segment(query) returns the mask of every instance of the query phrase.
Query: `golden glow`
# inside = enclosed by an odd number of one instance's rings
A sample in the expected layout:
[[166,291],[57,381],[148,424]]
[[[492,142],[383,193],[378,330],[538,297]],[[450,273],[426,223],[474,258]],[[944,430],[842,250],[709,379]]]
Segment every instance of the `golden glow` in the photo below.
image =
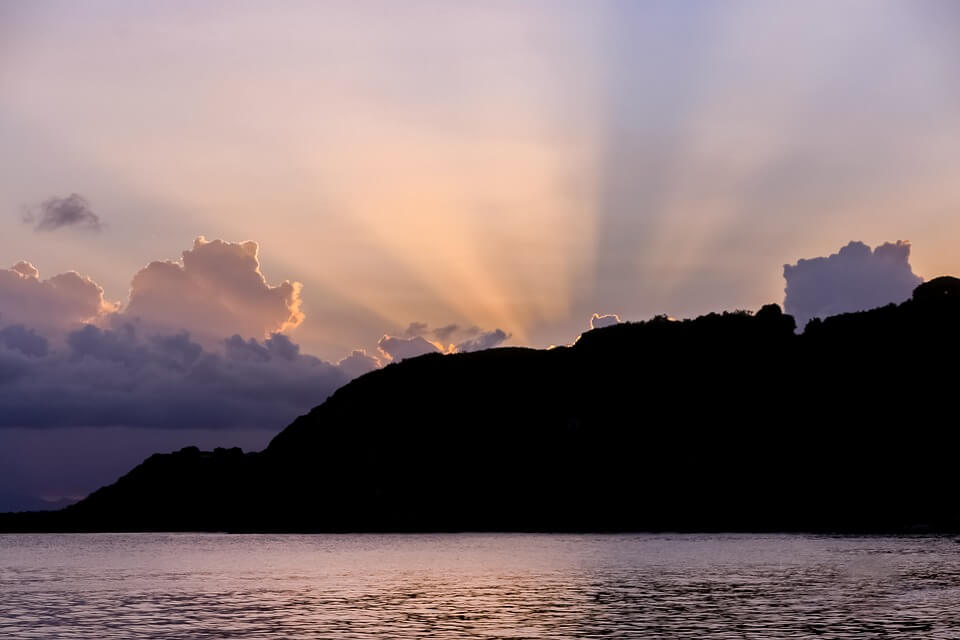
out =
[[926,276],[960,271],[956,249],[960,151],[955,38],[910,4],[807,3],[796,7],[734,2],[719,11],[680,4],[473,4],[428,2],[400,9],[391,4],[343,3],[181,7],[178,11],[105,3],[102,15],[65,7],[55,13],[24,4],[1,29],[0,148],[17,149],[16,158],[0,171],[0,205],[8,212],[58,193],[77,191],[88,197],[110,227],[98,237],[78,243],[65,234],[37,238],[11,215],[0,223],[0,250],[9,260],[31,259],[50,274],[77,267],[105,286],[108,299],[123,299],[130,276],[147,260],[172,258],[197,235],[260,242],[268,281],[302,280],[305,321],[293,331],[306,349],[334,359],[414,321],[504,329],[520,344],[566,343],[600,309],[634,320],[665,312],[685,316],[717,307],[752,308],[782,298],[781,266],[800,257],[825,255],[854,238],[872,244],[910,237],[915,271]]

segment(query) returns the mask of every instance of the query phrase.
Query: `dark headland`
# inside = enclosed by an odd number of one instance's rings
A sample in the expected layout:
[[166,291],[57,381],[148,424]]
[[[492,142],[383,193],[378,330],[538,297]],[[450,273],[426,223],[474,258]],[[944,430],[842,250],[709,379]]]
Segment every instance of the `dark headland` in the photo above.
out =
[[960,531],[960,462],[957,383],[960,366],[960,279],[945,277],[923,284],[902,304],[815,320],[797,335],[793,319],[773,304],[758,311],[711,314],[679,322],[664,317],[589,331],[572,346],[543,350],[507,348],[455,355],[427,355],[391,365],[358,378],[281,432],[263,452],[184,450],[152,456],[115,483],[60,511],[0,515],[0,531],[125,531],[148,530],[285,531],[571,530],[822,531]]

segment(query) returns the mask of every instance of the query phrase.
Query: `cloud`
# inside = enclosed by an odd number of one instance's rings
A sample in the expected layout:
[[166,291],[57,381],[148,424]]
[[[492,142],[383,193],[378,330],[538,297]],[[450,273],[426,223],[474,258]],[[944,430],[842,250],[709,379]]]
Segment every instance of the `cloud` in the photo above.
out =
[[184,369],[189,368],[203,355],[204,351],[200,345],[191,341],[190,336],[187,332],[183,332],[173,335],[163,335],[153,336],[149,341],[154,345],[163,353],[172,358],[174,362],[181,362]]
[[456,352],[469,352],[492,348],[498,346],[510,336],[500,329],[495,330],[483,333],[476,337],[460,343],[456,346]]
[[403,333],[403,336],[408,338],[422,335],[428,331],[428,324],[426,323],[414,321],[410,323]]
[[225,340],[226,352],[228,357],[235,360],[250,361],[267,361],[274,359],[289,361],[296,361],[299,356],[300,347],[291,341],[289,337],[278,333],[271,336],[265,340],[262,345],[256,340],[251,338],[245,342],[241,336],[236,334]]
[[366,354],[365,350],[355,350],[348,356],[337,362],[337,366],[347,377],[352,379],[374,370],[380,368],[381,364],[380,360],[373,356]]
[[93,325],[86,326],[67,335],[66,342],[71,351],[71,358],[75,361],[81,361],[86,358],[125,365],[135,366],[144,361],[151,355],[147,345],[139,343],[136,339],[135,330],[132,325],[125,326],[123,331],[103,330]]
[[0,270],[0,325],[22,324],[32,327],[46,329],[64,329],[74,327],[83,322],[92,321],[103,315],[116,310],[117,305],[105,302],[102,288],[89,278],[72,271],[56,275],[46,280],[42,280],[38,269],[28,262],[21,261],[9,269]]
[[621,321],[618,315],[612,314],[601,315],[595,312],[590,319],[590,329],[596,329],[619,324]]
[[183,252],[181,261],[155,261],[141,269],[133,278],[125,316],[140,318],[149,326],[188,331],[202,339],[237,334],[245,338],[261,339],[274,333],[289,330],[299,325],[305,317],[301,309],[301,283],[286,281],[271,287],[260,270],[257,243],[251,241],[235,243],[218,240],[208,241],[200,235],[195,241],[193,249]]
[[91,279],[70,271],[42,281],[38,268],[24,261],[0,272],[0,421],[4,427],[70,427],[119,425],[167,429],[279,428],[313,407],[352,378],[379,367],[381,361],[358,350],[335,364],[302,353],[299,345],[282,332],[302,322],[300,285],[289,281],[270,286],[259,269],[258,244],[208,241],[200,236],[179,262],[151,262],[134,276],[126,308],[104,302],[102,289]]
[[230,335],[261,339],[298,326],[305,317],[301,309],[301,284],[287,281],[270,286],[259,269],[258,246],[255,242],[230,243],[219,240],[208,241],[201,236],[196,239],[192,249],[183,252],[181,261],[157,261],[149,264],[134,275],[131,283],[129,301],[125,307],[104,301],[102,288],[90,278],[71,271],[42,281],[38,268],[23,260],[9,269],[0,270],[0,325],[21,324],[43,330],[71,330],[83,322],[120,326],[132,321],[155,333],[173,333],[187,331],[202,343],[209,346]]
[[[0,504],[19,473],[9,462],[18,457],[3,448],[20,437],[40,439],[20,470],[34,478],[28,485],[43,487],[52,474],[35,460],[53,450],[74,452],[61,468],[83,466],[75,444],[96,441],[98,461],[81,477],[32,495],[80,495],[112,479],[145,456],[137,445],[149,452],[193,444],[233,445],[254,442],[259,450],[272,434],[318,404],[351,379],[381,366],[378,359],[358,350],[334,364],[306,354],[289,336],[268,330],[292,327],[301,321],[299,287],[292,282],[270,287],[259,271],[256,244],[199,241],[181,262],[152,263],[138,273],[131,290],[134,301],[126,310],[104,301],[102,289],[89,278],[70,272],[43,280],[37,267],[25,261],[0,271],[0,455],[0,496]],[[101,473],[112,462],[117,466],[108,473]]]
[[46,338],[38,334],[32,329],[28,329],[21,325],[13,325],[0,329],[0,344],[11,350],[16,350],[27,356],[40,357],[48,355],[49,343]]
[[[319,403],[347,381],[381,366],[381,360],[359,349],[335,364],[307,355],[283,332],[303,322],[299,284],[287,281],[271,286],[260,270],[258,245],[253,242],[236,243],[198,238],[180,261],[153,261],[133,276],[127,306],[104,303],[102,289],[89,278],[71,272],[41,281],[39,270],[27,261],[0,272],[0,381],[0,406],[4,406],[0,427],[91,427],[124,426],[166,429],[240,429],[254,427],[278,428]],[[401,336],[384,335],[377,348],[387,362],[429,353],[467,352],[499,346],[510,336],[505,331],[450,324],[433,329],[425,322],[411,322]]]
[[54,231],[64,227],[71,227],[98,232],[102,230],[103,225],[98,215],[93,212],[88,201],[78,194],[74,193],[65,198],[51,198],[40,204],[37,211],[30,211],[24,217],[24,223],[34,224],[34,230],[38,232]]
[[223,341],[223,350],[211,350],[194,341],[187,332],[142,336],[132,322],[119,329],[105,329],[90,325],[68,333],[63,349],[47,349],[28,328],[4,329],[0,334],[0,419],[0,427],[53,427],[122,426],[178,429],[279,428],[318,404],[355,375],[356,359],[342,367],[305,354],[285,335],[275,335],[263,341],[235,336]]
[[810,319],[879,307],[892,302],[899,303],[909,298],[914,288],[922,282],[922,278],[913,273],[909,262],[910,246],[908,242],[885,243],[872,250],[863,242],[852,241],[835,254],[811,259],[801,259],[794,265],[784,265],[784,276],[786,283],[784,309],[796,319],[798,327],[804,327]]
[[421,336],[411,338],[393,337],[385,334],[377,343],[378,349],[383,356],[388,360],[398,362],[404,359],[418,356],[430,353],[440,353],[444,351],[435,344],[427,340]]
[[449,344],[451,341],[458,340],[462,341],[477,336],[484,332],[477,326],[464,327],[456,324],[450,324],[444,326],[430,329],[429,334],[436,340],[444,344]]
[[[397,361],[430,353],[451,353],[476,351],[496,347],[511,336],[499,328],[492,331],[484,331],[474,326],[465,328],[455,323],[431,329],[427,322],[411,322],[400,336],[384,335],[378,343],[378,349],[386,360]],[[458,339],[459,343],[451,344],[450,339]]]
[[475,335],[479,330],[475,328],[472,328],[465,331],[460,329],[460,327],[456,324],[450,324],[445,326],[433,329],[431,332],[434,337],[444,343],[448,342],[453,334],[458,332],[465,333],[472,335]]
[[462,340],[479,335],[482,331],[477,327],[462,327],[457,324],[450,324],[440,327],[430,328],[429,323],[416,321],[410,323],[401,336],[407,338],[412,338],[420,336],[432,338],[431,342],[438,342],[441,344],[449,344],[450,341],[456,338]]
[[5,385],[22,377],[27,368],[27,365],[23,353],[17,352],[0,347],[0,392]]
[[16,272],[25,278],[33,280],[39,280],[39,271],[35,266],[28,262],[24,261],[20,261],[13,266],[11,270]]

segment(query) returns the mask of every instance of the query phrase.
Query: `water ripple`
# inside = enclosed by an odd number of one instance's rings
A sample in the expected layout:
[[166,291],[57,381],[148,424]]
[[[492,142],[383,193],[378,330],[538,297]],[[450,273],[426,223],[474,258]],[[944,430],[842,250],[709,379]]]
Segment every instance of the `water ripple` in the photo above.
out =
[[257,536],[139,534],[131,535],[0,536],[0,637],[16,640],[32,638],[340,638],[674,638],[856,638],[919,637],[960,638],[960,546],[943,537],[845,538],[786,536],[581,536],[553,535]]

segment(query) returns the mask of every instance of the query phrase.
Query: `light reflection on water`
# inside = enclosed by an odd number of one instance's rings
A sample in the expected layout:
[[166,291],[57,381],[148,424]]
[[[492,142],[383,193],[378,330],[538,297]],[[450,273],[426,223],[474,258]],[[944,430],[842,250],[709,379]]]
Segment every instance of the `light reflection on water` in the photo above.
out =
[[960,546],[947,537],[851,538],[784,536],[620,535],[515,535],[511,534],[250,536],[186,534],[0,535],[0,637],[5,638],[570,638],[872,638],[889,637],[960,638]]

